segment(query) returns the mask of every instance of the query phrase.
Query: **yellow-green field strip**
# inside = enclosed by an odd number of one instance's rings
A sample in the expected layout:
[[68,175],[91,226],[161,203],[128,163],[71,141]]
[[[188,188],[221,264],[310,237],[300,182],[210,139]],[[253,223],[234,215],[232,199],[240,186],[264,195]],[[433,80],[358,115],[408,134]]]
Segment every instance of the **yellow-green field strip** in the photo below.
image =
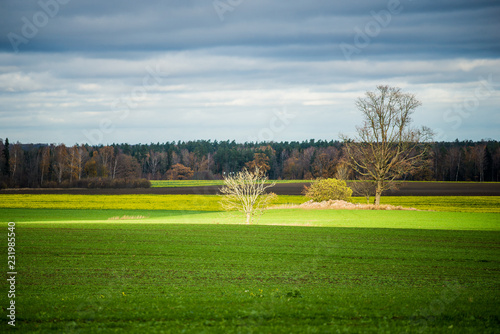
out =
[[[63,195],[59,194],[53,195],[23,194],[25,195],[4,194],[0,196],[0,208],[51,209],[62,209],[109,210],[113,209],[126,210],[170,210],[193,211],[222,211],[220,204],[220,196],[216,195]],[[500,196],[411,196],[391,197],[387,196],[382,198],[382,204],[389,204],[415,208],[421,210],[452,212],[471,212],[500,213]],[[288,204],[295,205],[305,203],[308,199],[303,196],[280,195],[275,205]],[[364,198],[353,198],[353,202],[362,203],[367,202]]]

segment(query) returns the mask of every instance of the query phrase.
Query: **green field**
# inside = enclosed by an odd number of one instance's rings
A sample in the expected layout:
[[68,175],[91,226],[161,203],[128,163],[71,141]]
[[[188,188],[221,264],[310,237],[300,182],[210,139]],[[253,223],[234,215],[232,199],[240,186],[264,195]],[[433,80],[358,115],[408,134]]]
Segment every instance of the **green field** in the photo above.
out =
[[[151,180],[151,187],[189,187],[208,186],[223,185],[225,181],[221,180]],[[298,183],[309,182],[306,180],[269,180],[268,183],[274,182],[277,183]]]
[[[500,227],[499,198],[417,198],[391,197],[392,204],[420,206],[441,211],[365,211],[288,209],[270,210],[251,226],[242,224],[244,219],[234,213],[220,212],[217,196],[171,195],[0,195],[0,226],[7,233],[7,221],[16,221],[16,328],[23,333],[63,332],[68,333],[118,332],[151,333],[494,333],[500,332]],[[0,284],[2,312],[6,315],[8,285],[5,280]],[[305,200],[299,196],[281,197],[281,203],[299,203]],[[7,318],[2,316],[1,329],[7,328]],[[7,241],[0,248],[7,258]]]
[[[100,209],[145,210],[173,210],[196,211],[223,211],[220,202],[220,196],[216,195],[58,195],[12,195],[0,195],[0,208],[52,209],[89,209],[93,210]],[[278,200],[275,204],[302,203],[308,200],[302,196],[279,196]]]
[[151,180],[151,187],[155,188],[170,187],[191,187],[204,186],[223,185],[225,181],[221,180]]
[[[221,180],[151,180],[151,186],[156,188],[161,187],[189,187],[208,186],[223,185],[225,181]],[[406,183],[411,183],[415,182],[420,183],[427,182],[448,184],[453,183],[458,183],[462,184],[467,183],[477,183],[470,181],[456,181],[458,182],[450,181],[403,181]],[[310,182],[310,180],[269,180],[268,183],[274,182],[279,184],[288,183],[299,183]],[[361,181],[351,180],[348,182],[359,182]],[[401,181],[396,181],[396,183],[403,182]],[[488,183],[496,183],[494,182],[485,182]]]
[[[0,198],[0,208],[47,209],[89,209],[93,210],[104,209],[139,210],[166,210],[201,211],[222,211],[220,204],[220,196],[216,195],[58,195],[20,195],[2,194]],[[413,196],[389,197],[382,197],[381,203],[415,208],[423,210],[454,212],[481,212],[500,213],[500,196],[431,196],[419,197]],[[279,195],[276,204],[300,204],[305,202],[309,199],[302,196]],[[361,197],[354,197],[352,202],[366,203],[365,199]]]

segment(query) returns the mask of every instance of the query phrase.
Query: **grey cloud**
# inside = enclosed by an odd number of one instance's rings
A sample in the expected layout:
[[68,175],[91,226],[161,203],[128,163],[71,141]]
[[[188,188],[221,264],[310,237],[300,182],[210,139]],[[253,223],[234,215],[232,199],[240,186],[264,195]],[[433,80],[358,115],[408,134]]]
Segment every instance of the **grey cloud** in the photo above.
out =
[[[391,16],[390,21],[369,39],[362,48],[356,41],[357,31],[379,21],[372,15],[388,8],[389,0],[344,2],[326,0],[273,2],[258,0],[242,2],[220,20],[212,1],[86,1],[71,0],[27,43],[19,46],[19,53],[14,53],[7,37],[8,32],[21,33],[22,17],[30,18],[41,9],[36,1],[0,1],[0,135],[31,141],[80,142],[86,140],[83,131],[97,130],[102,119],[112,120],[115,131],[102,137],[105,142],[136,142],[199,139],[233,139],[244,141],[266,127],[273,109],[287,107],[298,115],[285,131],[276,135],[276,140],[335,139],[340,131],[347,133],[360,121],[353,103],[356,98],[381,83],[400,86],[418,95],[424,103],[415,120],[435,128],[443,128],[451,138],[461,133],[477,140],[487,132],[492,138],[495,133],[491,125],[499,122],[496,109],[499,102],[500,55],[499,30],[500,4],[496,1],[417,1],[401,0],[401,12]],[[480,79],[489,75],[495,78],[491,96],[481,101],[473,121],[463,121],[458,133],[443,114],[458,100],[471,96]],[[159,83],[148,87],[144,98],[134,98],[133,93],[141,91],[148,67],[167,72]],[[112,104],[118,99],[136,99],[125,118],[123,105],[116,111]],[[340,47],[342,42],[360,49],[348,62]]]
[[[349,3],[326,1],[289,1],[285,2],[245,1],[231,12],[226,13],[228,20],[220,22],[211,2],[156,1],[139,4],[127,1],[85,2],[70,1],[29,44],[20,46],[26,51],[58,51],[99,52],[116,50],[125,52],[139,49],[150,51],[161,51],[240,46],[268,48],[297,46],[312,47],[327,57],[341,58],[342,54],[334,46],[340,43],[354,43],[356,26],[363,30],[368,22],[373,21],[372,13],[387,9],[388,1],[368,1]],[[392,16],[390,22],[373,40],[383,46],[378,49],[370,47],[363,50],[361,56],[385,54],[390,55],[401,53],[411,55],[416,48],[426,49],[426,54],[434,54],[467,51],[472,54],[477,53],[498,52],[498,38],[495,32],[499,30],[498,18],[500,5],[490,1],[482,1],[472,4],[467,1],[444,2],[438,5],[428,1],[411,2],[400,0],[401,13]],[[28,9],[21,3],[22,10],[13,7],[9,1],[13,16],[2,26],[0,48],[5,51],[12,50],[10,43],[5,38],[9,31],[19,31],[21,27],[20,13],[29,18],[30,14],[41,9],[34,5]],[[317,46],[332,46],[332,50],[320,51]],[[281,56],[294,57],[293,53],[285,55],[282,51]],[[444,43],[447,48],[435,48]]]

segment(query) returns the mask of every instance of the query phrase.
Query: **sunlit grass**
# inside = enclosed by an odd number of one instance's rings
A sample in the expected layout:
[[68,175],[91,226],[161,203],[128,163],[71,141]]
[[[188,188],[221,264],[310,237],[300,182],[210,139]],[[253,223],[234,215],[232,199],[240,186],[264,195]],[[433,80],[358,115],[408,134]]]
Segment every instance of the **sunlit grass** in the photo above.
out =
[[[254,225],[274,225],[316,227],[382,228],[410,229],[455,230],[486,230],[495,231],[500,230],[500,213],[471,213],[449,212],[413,211],[380,211],[318,210],[281,209],[279,210],[270,210],[255,220]],[[235,212],[180,211],[168,210],[86,210],[54,209],[1,209],[0,214],[0,222],[29,222],[37,224],[47,222],[62,224],[69,223],[87,223],[91,224],[108,223],[169,224],[209,224],[214,225],[245,224],[245,215]]]
[[[500,213],[500,196],[383,196],[381,199],[381,203],[401,206],[406,207],[411,207],[422,210],[427,210],[451,212],[481,212]],[[357,197],[352,201],[359,203],[366,203],[366,198]],[[373,197],[370,202],[373,203]]]
[[[168,210],[201,211],[222,211],[219,195],[66,195],[62,194],[52,195],[28,194],[22,195],[0,194],[0,208],[54,209],[110,209],[133,210]],[[405,207],[412,207],[422,210],[457,212],[481,212],[500,213],[500,196],[383,196],[381,204],[399,205]],[[302,196],[279,195],[275,205],[288,204],[300,204],[305,202],[309,199]],[[360,203],[366,203],[365,198],[355,197],[352,201]]]
[[[0,208],[52,209],[86,209],[90,210],[101,209],[144,210],[174,210],[197,211],[223,211],[220,202],[220,196],[216,195],[79,195],[57,194],[24,194],[22,195],[0,194]],[[275,204],[302,203],[308,200],[302,196],[291,196],[283,195],[278,198]]]

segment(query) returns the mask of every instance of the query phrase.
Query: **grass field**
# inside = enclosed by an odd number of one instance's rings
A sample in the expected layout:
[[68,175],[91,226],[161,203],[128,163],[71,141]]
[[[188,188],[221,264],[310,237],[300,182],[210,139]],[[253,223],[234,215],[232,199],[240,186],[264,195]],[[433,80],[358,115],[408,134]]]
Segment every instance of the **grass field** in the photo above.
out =
[[[225,181],[221,180],[151,180],[151,187],[189,187],[206,186],[223,185]],[[279,183],[298,183],[309,182],[306,180],[269,180],[268,183],[274,182]]]
[[[216,196],[164,195],[0,195],[0,226],[7,233],[7,221],[16,221],[16,301],[17,329],[23,333],[63,332],[68,333],[119,332],[150,333],[452,333],[500,333],[500,229],[499,198],[386,198],[399,204],[412,203],[441,211],[363,211],[286,209],[270,210],[253,226],[242,225],[243,217],[218,211]],[[2,312],[6,314],[8,285],[4,279],[0,285]],[[298,196],[281,198],[282,203],[300,203],[305,198]],[[4,315],[0,324],[2,330],[8,326]],[[7,255],[6,240],[0,250]]]
[[[500,215],[495,213],[478,213],[389,211],[309,210],[283,209],[279,210],[270,210],[256,221],[254,225],[281,225],[311,227],[336,227],[369,228],[422,229],[441,230],[470,230],[495,231],[500,230]],[[10,221],[36,223],[50,222],[55,224],[84,222],[99,224],[103,223],[152,224],[219,224],[223,225],[244,223],[244,217],[235,213],[210,212],[198,211],[126,210],[91,210],[27,209],[1,209],[0,214],[0,221]]]
[[[136,209],[145,210],[174,210],[197,211],[221,211],[220,197],[216,195],[59,195],[21,195],[1,194],[0,199],[0,208],[53,209],[113,209],[132,210]],[[426,210],[454,212],[481,212],[500,213],[500,197],[496,196],[428,196],[422,197],[410,196],[390,197],[382,197],[382,204],[389,204]],[[309,199],[302,196],[279,195],[276,204],[300,204],[305,202]],[[359,203],[366,203],[365,198],[355,197],[353,201]]]
[[[223,180],[151,180],[152,187],[186,187],[209,186],[222,185],[224,184]],[[459,181],[456,182],[452,181],[403,181],[406,183],[420,183],[433,182],[431,183],[456,184],[475,183],[477,182]],[[269,180],[268,183],[272,182],[276,182],[278,184],[295,183],[299,183],[310,182],[310,180]],[[360,181],[352,180],[348,182],[358,182]],[[494,182],[485,182],[488,183],[496,183]]]
[[223,180],[151,180],[151,187],[157,188],[160,187],[191,187],[204,186],[221,185],[225,184]]
[[[499,264],[499,232],[434,230],[267,226],[168,224],[82,223],[39,224],[19,223],[17,228],[18,240],[18,282],[17,299],[18,329],[22,332],[109,332],[116,331],[139,332],[241,333],[386,332],[496,332],[500,327],[498,282]],[[8,302],[3,294],[3,306]]]

